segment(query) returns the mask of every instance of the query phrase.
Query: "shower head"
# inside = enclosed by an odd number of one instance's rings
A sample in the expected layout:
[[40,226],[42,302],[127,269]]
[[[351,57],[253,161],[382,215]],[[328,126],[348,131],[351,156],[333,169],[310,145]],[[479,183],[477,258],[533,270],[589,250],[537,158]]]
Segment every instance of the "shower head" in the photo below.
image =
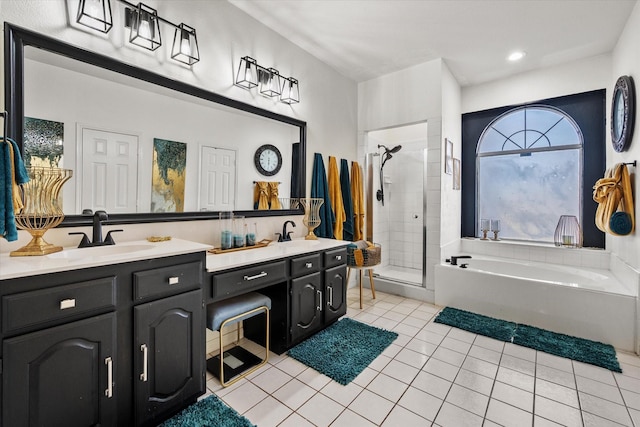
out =
[[403,147],[400,145],[398,145],[390,149],[385,146],[385,145],[380,144],[379,143],[378,148],[384,148],[385,152],[385,154],[393,153],[397,153]]

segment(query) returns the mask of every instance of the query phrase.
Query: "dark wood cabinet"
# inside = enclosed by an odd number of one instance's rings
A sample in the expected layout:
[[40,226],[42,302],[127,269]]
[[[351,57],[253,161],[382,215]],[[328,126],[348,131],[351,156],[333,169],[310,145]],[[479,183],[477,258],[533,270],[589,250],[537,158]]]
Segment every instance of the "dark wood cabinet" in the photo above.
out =
[[116,321],[114,312],[3,340],[4,361],[3,387],[4,391],[3,414],[3,426],[49,426],[82,427],[98,425],[105,426],[118,426],[116,406],[118,389],[114,381],[117,372],[116,351]]
[[346,266],[342,265],[343,266],[334,267],[326,270],[324,283],[325,305],[324,315],[325,323],[329,323],[336,320],[340,317],[346,314],[347,307],[346,294],[347,289],[346,276]]
[[[3,427],[44,426],[115,426],[156,425],[194,401],[206,390],[204,302],[201,289],[204,272],[205,252],[174,256],[3,280],[0,287],[1,313],[2,423]],[[146,382],[140,378],[146,371]]]
[[321,278],[321,273],[317,272],[309,275],[291,280],[291,341],[296,342],[316,331],[322,326],[323,320],[323,286]]
[[188,401],[203,393],[205,381],[205,361],[202,300],[201,291],[197,290],[151,302],[134,307],[134,373],[136,404],[136,425],[146,425],[155,421],[160,415],[178,410]]

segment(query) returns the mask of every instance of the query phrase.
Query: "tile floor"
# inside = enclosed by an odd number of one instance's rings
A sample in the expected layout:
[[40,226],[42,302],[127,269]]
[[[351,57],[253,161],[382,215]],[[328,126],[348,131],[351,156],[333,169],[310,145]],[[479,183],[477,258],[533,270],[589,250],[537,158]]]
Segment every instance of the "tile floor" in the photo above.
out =
[[269,363],[251,376],[223,389],[215,378],[208,376],[208,393],[214,393],[259,427],[280,426],[346,426],[350,427],[381,426],[518,426],[640,426],[640,357],[622,353],[617,354],[624,374],[618,373],[495,340],[432,322],[439,308],[431,304],[377,292],[377,300],[372,300],[367,290],[365,308],[360,311],[357,290],[352,288],[348,296],[349,306],[347,316],[369,324],[398,332],[399,338],[351,383],[343,386],[286,355],[271,355]]

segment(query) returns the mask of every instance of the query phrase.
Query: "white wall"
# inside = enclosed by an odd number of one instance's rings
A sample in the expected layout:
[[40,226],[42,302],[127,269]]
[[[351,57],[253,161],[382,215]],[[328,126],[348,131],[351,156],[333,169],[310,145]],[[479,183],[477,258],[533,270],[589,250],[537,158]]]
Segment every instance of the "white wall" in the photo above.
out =
[[[197,30],[201,61],[192,67],[187,67],[170,59],[170,47],[174,32],[168,27],[162,25],[163,46],[153,53],[128,43],[123,25],[123,3],[111,2],[114,13],[114,27],[107,36],[76,25],[74,19],[78,2],[61,0],[1,0],[0,7],[2,20],[114,58],[126,63],[152,70],[157,73],[269,110],[306,121],[308,125],[307,144],[307,177],[311,175],[313,152],[352,160],[356,158],[357,100],[357,85],[328,66],[252,18],[226,1],[198,1],[190,2],[169,0],[145,2],[158,10],[159,15],[177,23],[184,22]],[[278,69],[283,76],[292,76],[300,80],[300,103],[290,106],[234,86],[233,81],[241,57],[247,55],[256,58],[260,64]],[[197,242],[210,239],[192,230],[196,223],[178,223],[171,227],[172,233],[193,234]],[[0,252],[18,249],[20,243],[8,243],[0,238]],[[122,241],[138,234],[133,226],[124,226],[127,230],[119,236]],[[284,217],[274,221],[263,219],[266,228],[275,228],[274,222],[282,223]],[[166,224],[155,225],[160,232],[167,229]],[[145,226],[143,230],[154,231],[154,226]],[[304,228],[298,219],[297,232]],[[311,180],[307,179],[307,195]],[[5,46],[3,33],[0,45]],[[20,231],[22,241],[26,232]],[[4,93],[0,100],[4,104]]]

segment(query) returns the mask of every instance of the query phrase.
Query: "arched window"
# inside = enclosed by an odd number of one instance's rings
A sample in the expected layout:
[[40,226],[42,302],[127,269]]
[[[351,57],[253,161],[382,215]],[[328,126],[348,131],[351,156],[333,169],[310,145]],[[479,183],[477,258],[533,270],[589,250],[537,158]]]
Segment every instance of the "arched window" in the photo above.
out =
[[494,119],[483,131],[478,141],[476,153],[476,190],[477,194],[476,217],[479,221],[483,219],[498,219],[501,223],[500,237],[508,239],[553,242],[555,228],[561,215],[575,215],[582,224],[582,182],[583,134],[573,118],[557,107],[532,104],[512,109]]

